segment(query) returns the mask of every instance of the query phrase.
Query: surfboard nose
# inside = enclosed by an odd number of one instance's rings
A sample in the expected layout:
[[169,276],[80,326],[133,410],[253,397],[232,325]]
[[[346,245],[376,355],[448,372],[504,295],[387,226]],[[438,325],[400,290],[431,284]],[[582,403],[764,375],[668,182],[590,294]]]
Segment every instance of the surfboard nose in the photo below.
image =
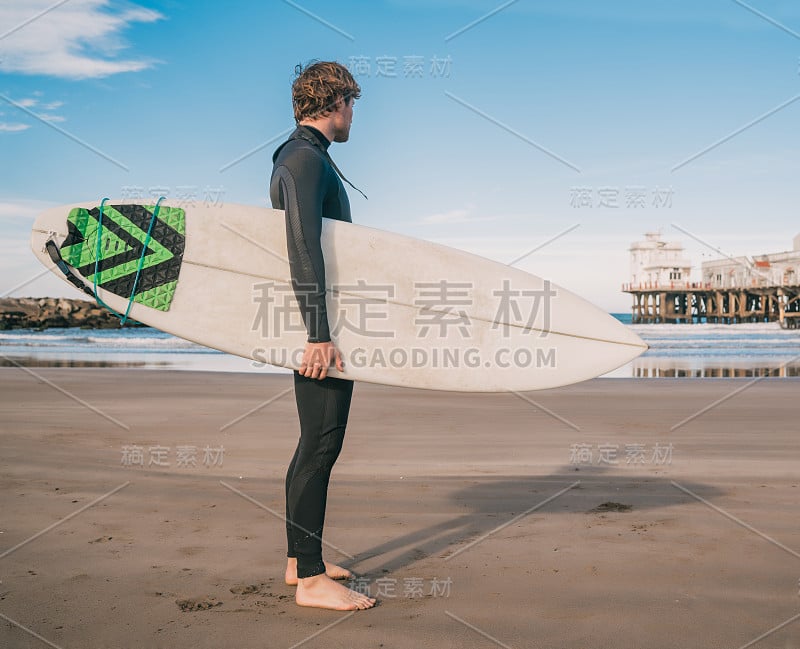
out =
[[627,335],[625,341],[626,343],[641,348],[641,353],[643,353],[650,348],[649,344],[644,341],[639,335],[629,329],[626,325],[621,325],[625,328],[625,332],[630,335]]
[[650,347],[630,326],[621,322],[613,316],[609,315],[608,317],[610,321],[612,331],[608,331],[610,341],[617,342],[620,344],[629,345],[633,347],[640,348],[638,355],[645,352]]

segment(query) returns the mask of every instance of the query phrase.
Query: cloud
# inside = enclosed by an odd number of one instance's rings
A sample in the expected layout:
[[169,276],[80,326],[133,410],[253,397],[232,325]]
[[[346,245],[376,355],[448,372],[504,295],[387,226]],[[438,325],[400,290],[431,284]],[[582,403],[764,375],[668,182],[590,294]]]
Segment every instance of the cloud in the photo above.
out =
[[422,218],[419,222],[423,224],[431,225],[434,224],[442,224],[463,222],[466,218],[468,214],[468,209],[456,209],[446,212],[433,214]]
[[0,122],[0,132],[20,132],[28,129],[31,126],[28,124],[16,123]]
[[473,207],[466,207],[433,214],[420,218],[417,223],[424,225],[442,225],[461,224],[471,222],[477,222],[490,221],[495,219],[495,217],[480,217],[471,215]]
[[[33,93],[36,96],[13,100],[16,105],[20,107],[45,111],[51,111],[59,107],[63,106],[63,102],[57,101],[45,103],[41,103],[40,97],[42,93],[37,91]],[[0,132],[18,132],[29,129],[31,124],[19,123],[4,123],[0,122]],[[66,121],[65,117],[48,112],[36,112],[35,114],[44,121],[54,123],[60,123]],[[0,112],[0,117],[4,114]]]
[[65,121],[65,117],[57,115],[47,114],[40,113],[39,116],[43,121],[54,123],[60,123]]
[[48,208],[53,206],[53,203],[39,200],[29,199],[4,199],[0,198],[0,220],[17,221],[23,220],[27,222],[32,221],[41,212]]
[[31,229],[35,218],[42,212],[57,205],[51,201],[15,196],[0,196],[0,226],[4,235],[0,241],[0,296],[10,292],[14,287],[20,287],[9,294],[16,296],[76,296],[75,291],[52,273],[41,274],[44,268],[35,257],[30,247]]
[[101,78],[124,72],[140,71],[153,66],[153,61],[138,57],[122,59],[116,57],[127,45],[120,34],[133,23],[151,23],[164,18],[159,12],[135,6],[113,12],[109,10],[110,0],[73,0],[54,6],[51,0],[4,0],[0,6],[0,72],[45,75],[71,79]]

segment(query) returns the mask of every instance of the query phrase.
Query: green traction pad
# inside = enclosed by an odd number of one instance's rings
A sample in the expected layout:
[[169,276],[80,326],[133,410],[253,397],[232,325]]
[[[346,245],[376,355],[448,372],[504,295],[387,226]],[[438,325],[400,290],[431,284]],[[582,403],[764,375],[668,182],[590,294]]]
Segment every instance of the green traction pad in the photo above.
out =
[[[127,299],[131,297],[134,281],[155,206],[151,205],[105,205],[103,210],[102,233],[100,245],[100,260],[97,266],[97,286]],[[169,310],[179,275],[185,244],[185,211],[180,208],[160,206],[151,234],[134,298],[135,302],[162,311]],[[61,247],[62,259],[73,267],[92,285],[95,281],[95,264],[96,260],[99,206],[91,209],[77,208],[71,210],[67,219],[68,234]]]

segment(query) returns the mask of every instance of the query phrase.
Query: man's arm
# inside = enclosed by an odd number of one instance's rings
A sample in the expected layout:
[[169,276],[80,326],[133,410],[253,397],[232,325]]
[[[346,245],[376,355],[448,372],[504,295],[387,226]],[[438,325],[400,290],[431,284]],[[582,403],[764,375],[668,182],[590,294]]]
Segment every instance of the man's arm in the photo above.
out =
[[275,172],[286,217],[287,247],[293,287],[308,334],[308,342],[330,342],[330,333],[327,316],[324,258],[321,245],[322,207],[327,186],[328,177],[325,162],[313,151],[301,148],[291,154]]
[[327,167],[314,151],[299,149],[290,156],[275,170],[273,182],[278,181],[282,206],[286,215],[287,245],[293,288],[308,334],[308,340],[299,370],[301,374],[313,378],[325,379],[329,366],[334,363],[339,371],[343,370],[342,357],[331,342],[327,313],[324,259],[321,244],[322,209],[329,176]]

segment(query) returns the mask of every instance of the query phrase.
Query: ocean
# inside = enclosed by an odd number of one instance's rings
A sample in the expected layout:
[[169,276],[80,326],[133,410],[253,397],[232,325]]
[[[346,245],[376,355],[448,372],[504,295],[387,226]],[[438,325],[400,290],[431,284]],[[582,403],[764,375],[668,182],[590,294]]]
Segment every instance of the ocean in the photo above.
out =
[[[800,377],[800,330],[784,330],[776,323],[762,323],[729,325],[713,324],[681,324],[631,325],[629,314],[613,314],[649,344],[651,349],[632,362],[606,375],[610,378],[708,378],[769,376],[780,377]],[[0,364],[8,366],[18,364],[30,367],[129,367],[134,368],[242,372],[289,372],[282,368],[263,366],[252,361],[209,349],[150,328],[132,328],[113,330],[74,329],[16,330],[0,332]]]

